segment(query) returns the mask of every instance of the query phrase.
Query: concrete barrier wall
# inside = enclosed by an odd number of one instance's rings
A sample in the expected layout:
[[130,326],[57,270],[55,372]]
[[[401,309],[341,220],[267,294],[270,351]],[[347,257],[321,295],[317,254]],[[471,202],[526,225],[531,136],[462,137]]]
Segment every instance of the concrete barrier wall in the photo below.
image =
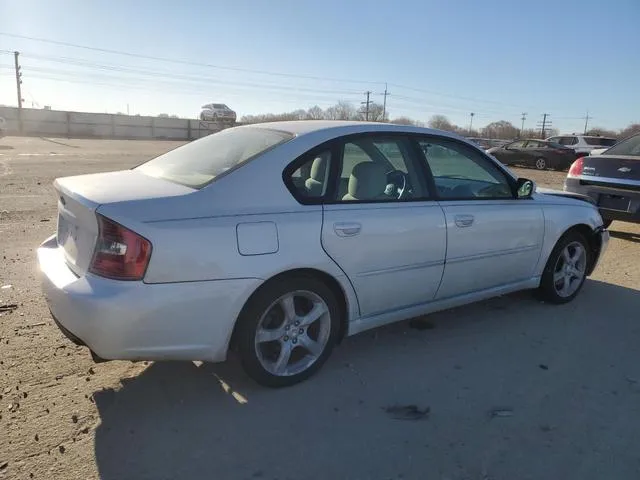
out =
[[53,136],[73,138],[90,138],[159,139],[188,140],[200,138],[220,130],[224,127],[214,122],[209,122],[192,119],[183,119],[159,117],[139,116],[33,109],[26,108],[0,107],[0,114],[7,122],[7,135]]

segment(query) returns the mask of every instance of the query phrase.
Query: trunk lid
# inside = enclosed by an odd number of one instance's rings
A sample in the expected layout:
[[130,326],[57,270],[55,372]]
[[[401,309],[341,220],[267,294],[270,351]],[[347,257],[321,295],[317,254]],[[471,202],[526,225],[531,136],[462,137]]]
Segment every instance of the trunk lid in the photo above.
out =
[[634,181],[640,186],[640,157],[634,156],[612,155],[600,155],[583,157],[583,163],[582,180],[587,182],[594,181],[601,183],[606,183],[611,180]]
[[76,275],[81,276],[87,271],[93,256],[94,249],[99,232],[96,211],[100,206],[139,200],[148,200],[183,195],[195,192],[191,188],[148,176],[133,170],[67,177],[56,179],[54,185],[58,198],[57,244],[62,248],[68,266]]

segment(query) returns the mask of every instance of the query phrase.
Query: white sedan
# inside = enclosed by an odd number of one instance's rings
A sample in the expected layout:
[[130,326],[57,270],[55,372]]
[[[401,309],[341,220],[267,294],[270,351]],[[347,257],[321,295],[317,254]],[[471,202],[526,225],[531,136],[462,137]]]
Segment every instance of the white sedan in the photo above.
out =
[[340,338],[382,325],[524,289],[535,289],[550,303],[566,303],[574,298],[604,252],[609,237],[597,209],[589,202],[562,192],[538,193],[532,181],[518,178],[483,151],[455,134],[416,127],[372,123],[309,121],[264,124],[227,129],[171,151],[130,170],[56,179],[59,212],[57,232],[37,250],[44,290],[54,319],[69,339],[89,347],[95,359],[224,361],[231,346],[237,349],[247,374],[266,386],[286,386],[301,381],[319,370]]

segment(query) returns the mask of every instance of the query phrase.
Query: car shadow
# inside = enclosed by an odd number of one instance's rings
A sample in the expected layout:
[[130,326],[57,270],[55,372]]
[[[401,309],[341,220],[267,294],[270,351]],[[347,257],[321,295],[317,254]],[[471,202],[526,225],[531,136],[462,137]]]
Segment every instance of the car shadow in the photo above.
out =
[[[567,305],[553,306],[537,301],[526,291],[427,316],[428,329],[413,329],[405,321],[345,339],[319,373],[308,381],[286,389],[266,389],[247,379],[235,359],[216,365],[193,362],[154,362],[136,377],[122,380],[122,387],[93,393],[101,420],[95,435],[95,454],[101,479],[108,480],[135,478],[307,479],[320,478],[488,478],[516,478],[522,470],[537,478],[572,467],[571,478],[587,478],[599,456],[589,454],[606,444],[624,458],[637,458],[631,440],[640,426],[633,415],[638,399],[622,395],[633,385],[623,380],[640,374],[625,371],[640,363],[637,343],[640,339],[636,316],[640,308],[639,291],[589,280],[579,298]],[[596,392],[601,387],[620,391],[610,411],[599,406],[600,394],[585,392],[583,385]],[[423,413],[397,420],[398,407]],[[580,402],[575,402],[576,389],[582,392]],[[562,428],[562,434],[554,437],[553,428]],[[544,463],[535,459],[547,455]]]
[[636,243],[640,243],[640,234],[632,232],[618,231],[609,229],[610,234],[612,237]]

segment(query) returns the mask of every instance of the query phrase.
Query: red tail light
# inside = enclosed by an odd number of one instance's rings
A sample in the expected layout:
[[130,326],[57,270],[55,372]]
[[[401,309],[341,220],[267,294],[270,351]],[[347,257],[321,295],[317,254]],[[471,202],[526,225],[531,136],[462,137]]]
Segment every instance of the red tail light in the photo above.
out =
[[98,214],[99,234],[89,271],[97,275],[108,278],[120,280],[141,280],[144,276],[151,255],[152,245],[147,239],[111,220]]
[[573,163],[570,168],[568,172],[568,177],[577,177],[582,175],[584,163],[584,157],[581,157],[576,160]]

